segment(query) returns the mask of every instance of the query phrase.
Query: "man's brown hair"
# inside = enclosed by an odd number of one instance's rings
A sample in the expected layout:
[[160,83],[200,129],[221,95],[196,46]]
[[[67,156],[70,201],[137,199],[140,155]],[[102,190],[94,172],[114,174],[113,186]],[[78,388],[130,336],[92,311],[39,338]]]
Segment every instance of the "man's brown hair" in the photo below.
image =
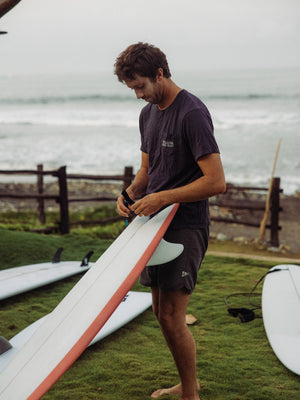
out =
[[114,72],[120,82],[130,81],[135,79],[137,75],[144,77],[147,77],[153,80],[155,79],[159,68],[163,68],[163,76],[170,79],[171,75],[165,54],[158,48],[150,44],[139,42],[131,45],[120,54],[116,60]]

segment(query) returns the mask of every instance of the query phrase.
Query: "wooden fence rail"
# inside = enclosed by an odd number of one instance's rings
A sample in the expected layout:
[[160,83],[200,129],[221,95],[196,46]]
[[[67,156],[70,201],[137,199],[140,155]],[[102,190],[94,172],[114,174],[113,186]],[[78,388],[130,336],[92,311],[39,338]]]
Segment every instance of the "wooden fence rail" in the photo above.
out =
[[[269,188],[238,186],[230,185],[229,183],[226,193],[210,199],[210,207],[222,208],[227,210],[227,216],[221,215],[211,216],[211,220],[218,222],[232,223],[259,228],[266,206],[266,199]],[[272,180],[270,199],[270,209],[269,222],[266,226],[266,228],[270,229],[270,244],[275,247],[279,247],[279,232],[282,228],[279,224],[279,214],[282,210],[280,203],[280,195],[283,191],[280,187],[280,178],[275,176]],[[239,211],[245,212],[240,215]]]
[[[67,174],[65,165],[57,170],[44,170],[42,165],[38,165],[36,170],[16,170],[10,171],[0,170],[0,174],[9,175],[37,175],[37,190],[36,194],[0,193],[0,198],[7,198],[25,200],[33,199],[37,200],[39,220],[43,226],[45,223],[45,201],[50,200],[55,200],[60,205],[60,222],[59,227],[62,234],[69,233],[70,225],[77,224],[69,222],[69,203],[74,202],[94,202],[115,201],[116,197],[69,197],[68,188],[68,180],[74,180],[115,181],[123,182],[122,188],[125,189],[130,185],[134,177],[132,166],[125,167],[123,175],[97,175]],[[265,200],[267,196],[268,188],[249,187],[236,186],[228,184],[226,194],[219,195],[210,199],[210,208],[222,210],[227,210],[226,215],[215,215],[212,211],[211,220],[218,222],[241,224],[248,226],[259,227],[261,219],[265,209]],[[266,227],[270,230],[270,242],[272,246],[279,247],[279,232],[281,228],[279,225],[279,212],[282,211],[280,204],[280,193],[283,191],[280,188],[280,178],[273,178],[270,200],[270,215],[269,222]],[[44,194],[44,177],[46,175],[54,177],[58,179],[59,194],[55,195]],[[81,221],[80,224],[88,224],[95,223],[95,221]],[[247,219],[242,212],[249,214]],[[258,214],[254,217],[251,213]],[[238,214],[241,210],[242,215]]]
[[[38,203],[38,209],[39,221],[43,226],[45,223],[45,208],[44,206],[45,200],[55,200],[60,205],[60,232],[63,234],[69,233],[70,228],[69,213],[69,203],[72,202],[97,201],[115,201],[117,197],[99,197],[69,198],[68,193],[67,181],[70,179],[75,180],[117,181],[123,182],[123,189],[126,189],[130,184],[134,176],[132,167],[125,167],[123,175],[93,175],[71,174],[66,174],[66,166],[61,167],[57,170],[43,170],[43,166],[41,164],[37,166],[37,170],[16,170],[10,171],[4,170],[0,170],[0,175],[37,175],[37,194],[0,193],[0,198],[7,198],[24,200],[29,199],[36,199]],[[58,183],[59,191],[58,195],[54,195],[44,194],[44,184],[43,177],[47,175],[58,178]]]

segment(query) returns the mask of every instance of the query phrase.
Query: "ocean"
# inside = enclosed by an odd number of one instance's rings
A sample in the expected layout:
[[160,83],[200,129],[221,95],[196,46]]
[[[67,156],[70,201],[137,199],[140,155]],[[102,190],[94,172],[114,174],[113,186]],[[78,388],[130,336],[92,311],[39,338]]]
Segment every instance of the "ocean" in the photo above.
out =
[[[0,170],[23,169],[36,169],[36,164],[43,164],[45,169],[55,169],[66,164],[68,173],[93,174],[118,174],[123,172],[125,166],[133,166],[136,173],[140,162],[140,145],[138,119],[141,108],[146,104],[143,100],[137,100],[133,92],[119,82],[112,73],[70,75],[4,75],[0,73]],[[290,70],[199,70],[179,71],[173,72],[173,80],[180,86],[199,96],[209,109],[213,118],[216,139],[219,144],[227,182],[235,184],[268,187],[278,141],[283,138],[278,158],[275,176],[281,177],[281,185],[285,194],[293,194],[300,189],[300,70]],[[0,181],[11,180],[30,180],[30,177],[0,175]]]

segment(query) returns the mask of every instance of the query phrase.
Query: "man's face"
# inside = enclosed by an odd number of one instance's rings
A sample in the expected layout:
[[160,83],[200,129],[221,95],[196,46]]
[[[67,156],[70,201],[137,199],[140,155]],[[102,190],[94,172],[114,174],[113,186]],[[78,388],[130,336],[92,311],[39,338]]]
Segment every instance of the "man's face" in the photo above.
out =
[[135,91],[136,97],[139,99],[143,99],[148,102],[154,104],[158,104],[162,102],[163,96],[163,89],[159,79],[156,78],[154,81],[147,77],[143,77],[138,75],[137,74],[134,80],[126,81],[126,86]]

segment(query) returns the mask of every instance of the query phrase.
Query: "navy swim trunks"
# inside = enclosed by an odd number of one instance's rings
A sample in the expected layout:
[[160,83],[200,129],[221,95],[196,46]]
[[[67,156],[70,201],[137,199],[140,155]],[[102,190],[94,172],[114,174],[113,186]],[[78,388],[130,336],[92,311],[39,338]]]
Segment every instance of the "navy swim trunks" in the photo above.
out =
[[173,230],[169,229],[164,236],[164,240],[174,243],[180,243],[184,245],[184,250],[182,254],[175,259],[167,263],[154,266],[149,266],[145,267],[140,276],[140,281],[142,285],[150,287],[158,287],[162,290],[167,291],[174,291],[182,289],[185,289],[190,295],[193,291],[197,281],[197,275],[208,246],[209,227],[196,230],[186,229]]

